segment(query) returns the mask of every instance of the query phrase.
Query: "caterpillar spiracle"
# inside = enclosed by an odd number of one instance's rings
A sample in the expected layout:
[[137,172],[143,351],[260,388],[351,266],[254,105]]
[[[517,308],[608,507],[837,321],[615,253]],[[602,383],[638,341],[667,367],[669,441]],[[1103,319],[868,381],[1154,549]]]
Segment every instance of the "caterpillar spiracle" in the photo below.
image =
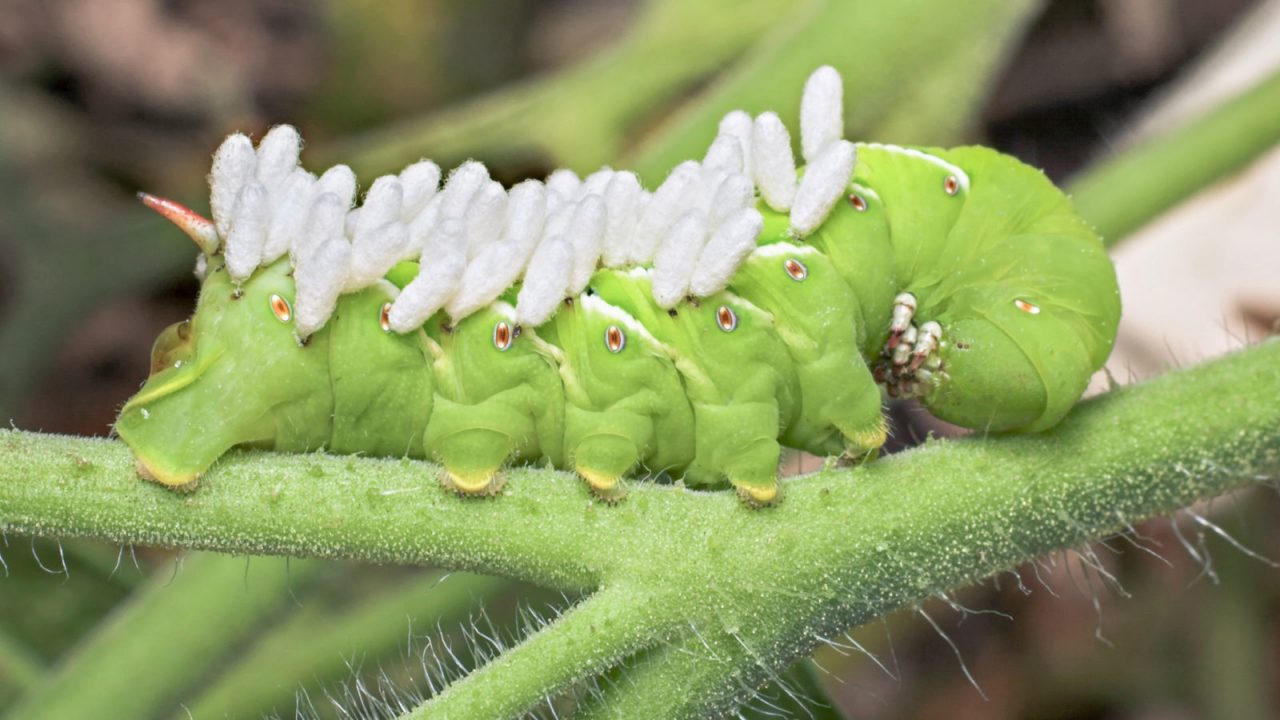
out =
[[153,348],[152,375],[121,411],[115,429],[136,455],[140,474],[169,486],[190,486],[224,453],[236,446],[434,459],[443,466],[442,482],[463,494],[493,493],[508,462],[540,462],[575,471],[604,499],[616,498],[627,474],[664,471],[695,487],[731,483],[750,504],[774,502],[782,446],[828,455],[870,456],[887,438],[881,395],[916,397],[940,419],[986,431],[1035,432],[1058,423],[1111,351],[1120,310],[1115,272],[1096,234],[1042,172],[987,148],[926,149],[848,142],[843,137],[842,81],[834,69],[823,66],[808,79],[801,100],[799,168],[788,131],[775,114],[729,113],[702,161],[684,161],[651,193],[631,173],[604,168],[582,179],[566,169],[504,189],[479,162],[465,162],[441,181],[440,167],[426,160],[374,181],[357,208],[355,175],[342,164],[316,176],[299,166],[300,137],[291,126],[277,126],[256,147],[242,134],[231,135],[216,151],[210,176],[212,221],[168,200],[142,194],[142,201],[174,222],[199,244],[200,297],[193,317],[164,331]]

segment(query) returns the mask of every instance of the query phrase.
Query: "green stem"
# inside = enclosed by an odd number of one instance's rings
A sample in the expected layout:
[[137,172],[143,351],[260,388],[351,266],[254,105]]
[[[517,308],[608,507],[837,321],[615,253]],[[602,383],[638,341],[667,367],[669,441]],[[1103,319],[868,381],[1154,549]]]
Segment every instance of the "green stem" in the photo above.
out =
[[12,637],[7,633],[0,631],[0,688],[7,692],[9,688],[25,690],[36,684],[43,672],[42,663],[38,657],[24,646],[20,641]]
[[526,640],[453,684],[412,712],[403,716],[406,720],[428,718],[517,718],[538,703],[559,693],[579,680],[602,673],[630,655],[660,642],[677,620],[662,611],[651,595],[626,586],[618,586],[596,593]]
[[[55,671],[25,695],[7,717],[11,719],[97,717],[107,706],[115,716],[137,718],[166,714],[175,707],[184,690],[228,656],[270,614],[280,609],[291,597],[290,589],[306,582],[322,565],[316,562],[273,558],[246,558],[210,554],[188,555],[174,574],[160,569],[124,606],[96,629]],[[235,597],[238,602],[226,602],[226,597]]]
[[1098,230],[1110,246],[1175,205],[1218,180],[1237,172],[1280,141],[1280,73],[1276,73],[1254,87],[1177,130],[1150,139],[1114,157],[1101,161],[1069,185],[1076,207]]
[[[254,717],[273,710],[287,717],[298,688],[305,684],[311,686],[349,676],[352,668],[346,663],[353,656],[375,660],[403,648],[404,635],[411,628],[430,628],[437,623],[452,624],[464,618],[466,613],[510,584],[498,578],[461,574],[445,577],[435,571],[381,593],[339,613],[326,607],[314,597],[282,624],[269,630],[239,662],[186,706],[193,718]],[[188,717],[186,711],[174,714],[175,720]]]

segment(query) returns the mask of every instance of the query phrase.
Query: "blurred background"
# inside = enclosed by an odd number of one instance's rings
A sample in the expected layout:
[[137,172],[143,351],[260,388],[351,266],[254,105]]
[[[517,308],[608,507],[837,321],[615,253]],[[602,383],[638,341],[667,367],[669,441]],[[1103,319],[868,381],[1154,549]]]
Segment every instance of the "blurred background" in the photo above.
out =
[[[849,138],[924,144],[985,143],[1020,157],[1066,185],[1112,157],[1192,121],[1280,72],[1280,3],[1254,0],[986,0],[957,8],[941,3],[619,0],[360,0],[313,2],[226,0],[0,0],[0,417],[20,429],[107,436],[117,409],[145,379],[152,339],[195,305],[194,249],[180,233],[136,207],[132,194],[145,189],[208,209],[204,179],[214,147],[232,130],[259,135],[285,121],[302,130],[310,168],[346,161],[368,182],[424,156],[447,167],[474,156],[507,183],[557,168],[636,167],[652,186],[679,160],[701,154],[726,109],[794,111],[805,75],[820,63],[836,64],[847,78]],[[484,658],[489,635],[512,640],[567,601],[538,589],[489,578],[345,564],[223,557],[9,536],[0,545],[0,713],[35,717],[31,699],[62,693],[79,678],[75,664],[100,653],[134,662],[128,696],[101,697],[103,717],[394,717],[396,694],[450,675],[437,661],[442,647]],[[768,711],[796,717],[917,718],[1280,718],[1280,572],[1191,527],[1186,517],[1138,527],[1160,558],[1120,541],[1095,548],[1096,558],[1068,553],[959,594],[964,606],[1012,615],[968,614],[942,601],[925,609],[951,639],[988,700],[970,685],[949,644],[913,612],[852,633],[857,645],[823,650],[799,680],[813,703]],[[1256,341],[1280,326],[1280,151],[1255,152],[1239,171],[1114,241],[1126,311],[1116,352],[1096,387],[1134,381]],[[1280,557],[1276,494],[1255,489],[1203,509],[1249,547]],[[895,450],[952,431],[910,406],[894,407]],[[169,633],[190,634],[188,660],[156,668],[145,641]],[[1094,564],[1105,566],[1126,592],[1110,587]]]

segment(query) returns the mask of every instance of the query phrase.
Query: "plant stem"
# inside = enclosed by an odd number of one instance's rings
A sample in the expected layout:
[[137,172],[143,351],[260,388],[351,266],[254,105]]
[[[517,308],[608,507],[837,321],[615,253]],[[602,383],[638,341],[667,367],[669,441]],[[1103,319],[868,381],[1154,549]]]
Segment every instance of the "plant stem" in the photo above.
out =
[[1215,182],[1240,170],[1280,140],[1280,73],[1276,73],[1252,88],[1179,129],[1151,139],[1097,164],[1068,185],[1079,212],[1094,225],[1109,246],[1114,244],[1173,206]]
[[[106,706],[118,717],[152,717],[170,712],[188,686],[225,658],[268,615],[278,610],[290,597],[290,588],[304,583],[323,565],[315,561],[236,557],[212,554],[188,555],[174,574],[159,570],[116,613],[74,650],[58,669],[33,688],[6,717],[13,719],[98,717]],[[228,595],[238,596],[239,602],[225,602]]]
[[[350,676],[349,659],[359,657],[372,662],[393,652],[398,645],[403,653],[404,638],[411,629],[455,623],[509,582],[497,578],[460,574],[445,576],[433,571],[378,594],[342,612],[335,612],[313,595],[304,608],[264,634],[237,664],[186,706],[194,718],[252,717],[273,711],[285,717],[293,714],[290,708],[299,687]],[[175,720],[187,717],[186,712],[174,713]]]
[[605,671],[626,657],[661,641],[678,620],[662,612],[652,596],[626,586],[616,586],[596,593],[514,648],[502,653],[490,663],[470,673],[412,712],[403,716],[406,720],[430,718],[500,718],[519,717],[536,704],[559,693],[575,682]]

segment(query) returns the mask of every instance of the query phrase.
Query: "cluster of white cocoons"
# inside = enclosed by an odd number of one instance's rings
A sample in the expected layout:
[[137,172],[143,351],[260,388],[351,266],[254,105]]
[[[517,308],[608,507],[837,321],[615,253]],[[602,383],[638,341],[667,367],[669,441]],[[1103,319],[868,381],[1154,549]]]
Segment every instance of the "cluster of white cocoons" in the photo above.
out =
[[547,321],[565,298],[578,297],[598,268],[651,267],[653,297],[660,306],[671,309],[687,297],[704,297],[723,290],[756,245],[763,223],[756,198],[789,217],[791,234],[800,239],[820,226],[848,186],[855,161],[855,145],[843,139],[842,80],[833,67],[821,67],[808,78],[801,103],[801,146],[806,168],[799,181],[789,133],[776,114],[767,111],[754,119],[741,110],[728,113],[703,160],[683,162],[652,193],[644,189],[634,173],[604,168],[583,178],[568,170],[556,170],[543,183],[532,179],[505,190],[480,162],[468,161],[452,171],[441,186],[441,168],[426,159],[375,180],[356,208],[356,179],[350,168],[339,164],[317,177],[298,165],[301,140],[295,128],[277,125],[256,146],[243,134],[232,135],[217,149],[210,177],[212,211],[229,275],[240,283],[258,268],[289,254],[296,284],[294,318],[300,338],[324,326],[340,296],[376,284],[399,260],[419,260],[420,272],[392,302],[388,321],[395,332],[412,332],[441,309],[455,322],[489,305],[519,281],[515,322],[534,327]]

